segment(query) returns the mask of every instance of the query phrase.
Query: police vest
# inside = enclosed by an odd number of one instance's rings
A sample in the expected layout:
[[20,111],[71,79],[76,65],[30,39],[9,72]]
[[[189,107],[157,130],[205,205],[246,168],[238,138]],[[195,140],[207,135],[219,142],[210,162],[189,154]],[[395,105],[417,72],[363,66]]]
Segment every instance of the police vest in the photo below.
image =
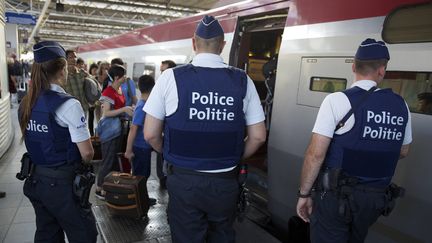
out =
[[[325,165],[331,168],[341,168],[347,174],[359,178],[361,183],[367,184],[373,186],[386,186],[390,183],[399,159],[400,151],[405,135],[405,130],[408,119],[408,112],[404,100],[398,95],[392,92],[391,89],[383,89],[374,92],[360,105],[354,113],[355,123],[351,130],[341,135],[334,134],[333,138],[326,156]],[[366,91],[358,87],[354,87],[344,91],[350,102],[352,107],[356,106],[362,98]]]
[[24,141],[27,149],[34,164],[46,167],[51,167],[74,163],[82,160],[81,155],[76,144],[71,141],[71,137],[67,127],[62,127],[54,120],[55,112],[59,106],[73,97],[67,94],[55,92],[56,91],[46,90],[38,98],[32,110],[29,123],[26,128]]
[[243,109],[243,100],[246,94],[247,86],[247,76],[243,71],[235,68],[215,68],[199,67],[188,64],[173,69],[177,87],[178,99],[178,107],[175,113],[165,118],[164,143],[164,158],[171,163],[180,167],[197,170],[214,170],[228,168],[237,165],[243,152],[244,146],[245,115]]

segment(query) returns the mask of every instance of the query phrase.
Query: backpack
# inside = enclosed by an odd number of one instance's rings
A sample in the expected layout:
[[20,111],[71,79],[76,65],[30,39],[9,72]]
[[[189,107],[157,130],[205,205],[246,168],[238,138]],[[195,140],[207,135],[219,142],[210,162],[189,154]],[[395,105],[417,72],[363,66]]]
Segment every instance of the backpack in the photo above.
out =
[[90,105],[94,105],[96,101],[98,101],[101,95],[102,90],[98,82],[92,78],[90,77],[86,77],[84,80],[84,94],[87,101]]

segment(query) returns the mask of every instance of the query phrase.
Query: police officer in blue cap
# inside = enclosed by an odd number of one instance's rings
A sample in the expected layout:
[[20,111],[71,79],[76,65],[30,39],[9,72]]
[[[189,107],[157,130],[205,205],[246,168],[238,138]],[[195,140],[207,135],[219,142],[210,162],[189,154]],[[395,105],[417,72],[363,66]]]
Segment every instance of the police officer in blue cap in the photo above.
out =
[[257,92],[251,79],[241,70],[231,67],[224,63],[220,55],[225,45],[224,32],[218,20],[211,16],[205,16],[199,23],[192,39],[193,47],[196,54],[191,63],[163,71],[143,109],[147,113],[144,125],[144,138],[159,152],[163,151],[164,159],[169,162],[167,184],[169,196],[168,215],[173,243],[235,242],[235,233],[232,227],[236,212],[237,201],[239,194],[238,171],[237,167],[241,159],[251,156],[265,141],[266,135],[263,112]]
[[[320,243],[333,242],[363,242],[371,225],[377,220],[380,215],[388,215],[394,204],[394,199],[402,195],[402,189],[391,182],[398,160],[408,155],[409,145],[412,141],[410,112],[404,99],[390,90],[375,88],[384,78],[388,61],[390,60],[389,52],[384,42],[371,39],[365,39],[358,48],[352,69],[355,74],[355,81],[352,87],[342,92],[332,93],[325,98],[319,110],[310,143],[305,156],[298,196],[297,213],[304,221],[311,222],[311,241]],[[315,181],[315,191],[313,191]]]
[[32,82],[28,93],[24,98],[19,107],[19,119],[22,136],[34,168],[29,178],[24,183],[24,193],[32,203],[36,214],[36,230],[34,242],[46,243],[50,242],[54,243],[65,242],[64,236],[65,232],[69,242],[96,242],[97,232],[94,218],[90,210],[82,208],[77,197],[73,192],[73,181],[75,177],[75,171],[82,161],[87,162],[92,159],[94,152],[90,141],[90,137],[83,110],[78,100],[67,94],[61,86],[65,84],[67,76],[67,65],[65,51],[61,45],[52,41],[43,41],[33,46],[34,58],[31,74]]

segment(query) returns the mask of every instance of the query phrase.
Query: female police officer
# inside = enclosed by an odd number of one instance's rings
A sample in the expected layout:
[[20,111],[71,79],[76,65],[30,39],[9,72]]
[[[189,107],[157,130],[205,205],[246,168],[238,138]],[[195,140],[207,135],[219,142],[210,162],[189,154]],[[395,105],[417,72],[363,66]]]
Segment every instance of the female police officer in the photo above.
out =
[[73,180],[75,176],[75,170],[81,162],[91,160],[94,154],[85,120],[84,113],[78,100],[67,94],[61,86],[65,82],[67,75],[65,50],[57,42],[45,41],[34,45],[34,62],[31,73],[32,84],[27,95],[21,103],[19,111],[19,120],[24,142],[34,166],[33,172],[24,185],[24,194],[30,199],[36,214],[36,225],[35,242],[64,242],[64,232],[70,242],[96,242],[97,233],[94,218],[89,210],[85,210],[80,207],[78,199],[73,192]]

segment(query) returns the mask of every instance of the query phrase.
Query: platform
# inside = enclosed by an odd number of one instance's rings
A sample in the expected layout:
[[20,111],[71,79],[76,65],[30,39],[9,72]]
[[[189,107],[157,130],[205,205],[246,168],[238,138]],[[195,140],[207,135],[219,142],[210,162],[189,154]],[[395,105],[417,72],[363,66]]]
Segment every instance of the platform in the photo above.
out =
[[[30,202],[23,194],[22,190],[23,182],[16,179],[15,175],[18,171],[20,167],[20,160],[22,155],[26,150],[24,144],[20,144],[20,134],[16,114],[16,104],[11,111],[15,134],[14,141],[9,149],[0,160],[0,191],[6,191],[6,197],[0,199],[0,242],[5,243],[29,243],[33,242],[34,235],[36,228],[34,211]],[[168,195],[166,190],[160,190],[155,169],[155,155],[152,158],[152,174],[149,179],[147,184],[150,197],[157,198],[157,204],[151,207],[148,214],[148,221],[140,221],[124,218],[110,216],[104,202],[97,199],[92,192],[90,200],[93,204],[93,211],[96,219],[99,232],[98,243],[127,243],[131,242],[152,243],[167,243],[171,242],[169,227],[167,223],[166,213],[166,209],[168,202]],[[236,222],[235,227],[237,234],[236,242],[243,243],[254,243],[258,242],[273,243],[280,242],[266,231],[254,222],[265,222],[267,216],[252,206],[247,216],[248,218],[241,223]]]
[[[150,197],[157,199],[157,204],[149,208],[148,220],[139,220],[116,216],[111,216],[104,202],[100,200],[95,200],[92,209],[96,219],[99,232],[104,242],[109,243],[137,242],[144,243],[166,243],[171,242],[170,232],[167,220],[166,210],[168,201],[168,196],[166,190],[160,190],[158,180],[154,178],[153,174],[148,180],[147,185]],[[246,219],[242,223],[236,222],[235,227],[237,233],[236,238],[236,242],[243,243],[254,243],[258,242],[273,243],[278,243],[279,241],[258,225],[251,220],[259,221],[266,216],[253,207],[249,211]]]

